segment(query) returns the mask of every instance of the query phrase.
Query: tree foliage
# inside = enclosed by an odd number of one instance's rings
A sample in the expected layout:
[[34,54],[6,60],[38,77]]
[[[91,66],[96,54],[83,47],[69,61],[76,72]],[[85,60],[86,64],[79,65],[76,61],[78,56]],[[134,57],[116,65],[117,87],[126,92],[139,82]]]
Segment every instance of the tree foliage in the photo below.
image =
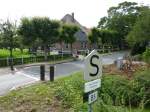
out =
[[13,65],[13,59],[12,61],[13,53],[12,51],[14,50],[12,49],[15,48],[17,44],[16,28],[16,24],[11,22],[9,21],[11,20],[7,20],[6,22],[0,24],[0,28],[1,40],[2,47],[4,47],[8,49],[9,49],[10,53],[11,63],[10,62],[12,72],[14,70]]
[[131,53],[132,55],[141,54],[146,50],[146,46],[148,45],[148,42],[150,42],[150,9],[148,8],[143,8],[143,10],[142,10],[140,15],[137,20],[134,26],[133,27],[133,28],[129,33],[127,37],[127,41],[129,42],[132,47]]
[[48,50],[47,48],[58,40],[58,39],[60,24],[58,21],[52,20],[51,20],[47,17],[35,17],[31,18],[24,18],[21,20],[21,24],[20,24],[18,32],[19,32],[19,34],[23,36],[25,41],[24,40],[25,44],[29,45],[33,45],[40,44],[44,47],[45,55],[45,60],[47,60],[47,56]]
[[146,6],[138,6],[138,4],[134,2],[125,2],[127,1],[123,2],[119,4],[117,5],[119,6],[114,7],[110,7],[108,11],[108,16],[104,16],[106,17],[101,18],[99,23],[98,28],[102,29],[106,29],[116,31],[118,33],[118,37],[120,41],[120,48],[124,48],[127,43],[126,43],[125,39],[128,34],[132,29],[132,28],[134,25],[137,19],[137,18],[141,13],[141,11],[143,7],[148,7]]
[[21,19],[21,21],[20,25],[18,29],[18,34],[22,36],[23,37],[23,41],[24,45],[31,46],[33,44],[37,37],[35,35],[35,31],[34,26],[31,19],[25,17]]
[[130,33],[129,33],[127,38],[128,42],[132,43],[130,44],[133,45],[138,42],[148,41],[146,42],[150,41],[150,9],[148,8],[146,9],[144,9],[138,19],[136,23]]
[[15,48],[15,47],[17,44],[16,30],[16,26],[15,23],[10,22],[10,20],[8,20],[0,24],[0,36],[1,34],[0,38],[1,36],[0,42],[1,40],[1,45],[2,47],[11,49]]
[[147,62],[150,66],[150,48],[147,48],[145,52],[143,54],[143,58],[145,62]]
[[75,34],[79,29],[79,27],[75,25],[69,24],[65,24],[62,26],[62,30],[60,38],[63,40],[64,40],[65,43],[69,43],[71,48],[71,53],[72,51],[72,45],[76,40]]
[[118,42],[120,41],[118,37],[118,33],[115,31],[104,29],[92,28],[91,32],[88,37],[89,37],[89,39],[91,43],[95,47],[96,44],[97,46],[104,45],[110,45],[114,46],[118,45],[119,46]]
[[100,34],[99,29],[95,28],[93,28],[92,27],[91,32],[88,37],[92,45],[93,44],[97,44],[98,40],[99,37],[100,39]]

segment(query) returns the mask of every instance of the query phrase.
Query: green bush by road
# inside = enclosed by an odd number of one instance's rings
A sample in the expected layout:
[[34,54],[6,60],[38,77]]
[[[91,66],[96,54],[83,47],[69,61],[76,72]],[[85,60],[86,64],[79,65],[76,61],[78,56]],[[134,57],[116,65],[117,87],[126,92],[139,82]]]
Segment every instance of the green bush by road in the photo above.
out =
[[[17,57],[15,58],[20,57],[29,57],[31,55],[27,52],[29,51],[26,49],[23,50],[23,53],[20,53],[22,52],[18,49],[14,49],[16,50],[13,50],[13,57]],[[10,54],[9,50],[5,49],[0,49],[0,58],[6,58],[10,56]]]
[[[0,111],[5,112],[11,111],[16,112],[45,112],[52,111],[52,112],[57,110],[57,112],[87,112],[87,103],[83,103],[82,96],[83,94],[84,82],[83,78],[82,73],[76,73],[72,75],[67,77],[58,79],[52,83],[50,82],[44,82],[33,85],[32,86],[17,90],[11,92],[5,96],[1,97],[0,100]],[[103,75],[102,80],[102,85],[100,90],[99,91],[99,96],[98,100],[93,106],[94,112],[149,112],[150,110],[150,109],[147,108],[150,106],[150,87],[149,89],[150,81],[150,69],[143,71],[138,71],[133,78],[129,80],[125,77],[120,75]]]

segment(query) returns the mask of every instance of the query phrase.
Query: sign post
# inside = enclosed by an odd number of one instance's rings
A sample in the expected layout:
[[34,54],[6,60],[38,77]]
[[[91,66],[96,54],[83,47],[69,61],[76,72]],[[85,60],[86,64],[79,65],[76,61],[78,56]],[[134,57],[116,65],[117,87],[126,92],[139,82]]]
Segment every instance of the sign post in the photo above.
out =
[[93,103],[97,100],[98,96],[98,92],[97,89],[100,88],[101,84],[101,79],[100,79],[102,75],[102,64],[101,57],[97,51],[95,50],[94,50],[87,56],[86,57],[84,63],[85,64],[84,73],[84,79],[86,82],[84,85],[84,93],[85,93],[83,97],[84,99],[84,101],[88,101],[88,107],[89,105],[88,112],[92,112],[92,103]]

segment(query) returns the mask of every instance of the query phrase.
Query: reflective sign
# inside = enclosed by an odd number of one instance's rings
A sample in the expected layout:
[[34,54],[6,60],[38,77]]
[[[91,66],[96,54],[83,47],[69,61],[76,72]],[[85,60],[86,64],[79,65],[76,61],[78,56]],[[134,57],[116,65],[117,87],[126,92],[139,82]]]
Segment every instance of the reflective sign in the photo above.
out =
[[97,51],[95,50],[94,50],[85,58],[85,62],[83,63],[85,63],[84,76],[84,80],[88,81],[100,78],[100,77],[102,74],[102,64],[101,57]]

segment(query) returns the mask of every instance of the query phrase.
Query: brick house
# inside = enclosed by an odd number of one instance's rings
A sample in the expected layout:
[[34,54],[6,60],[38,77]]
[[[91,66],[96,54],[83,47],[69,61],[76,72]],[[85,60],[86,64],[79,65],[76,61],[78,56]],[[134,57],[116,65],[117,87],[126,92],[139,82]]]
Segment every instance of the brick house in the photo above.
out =
[[[70,16],[70,14],[66,14],[61,20],[62,22],[68,24],[72,24],[76,25],[81,29],[75,34],[76,40],[76,41],[77,42],[73,43],[72,47],[74,52],[79,51],[81,51],[86,50],[90,48],[90,45],[88,39],[88,35],[89,29],[88,29],[80,24],[74,17],[74,13],[73,12]],[[70,45],[66,43],[63,43],[61,46],[58,42],[56,45],[55,43],[55,48],[58,50],[64,49],[62,50],[66,51],[70,51]]]

